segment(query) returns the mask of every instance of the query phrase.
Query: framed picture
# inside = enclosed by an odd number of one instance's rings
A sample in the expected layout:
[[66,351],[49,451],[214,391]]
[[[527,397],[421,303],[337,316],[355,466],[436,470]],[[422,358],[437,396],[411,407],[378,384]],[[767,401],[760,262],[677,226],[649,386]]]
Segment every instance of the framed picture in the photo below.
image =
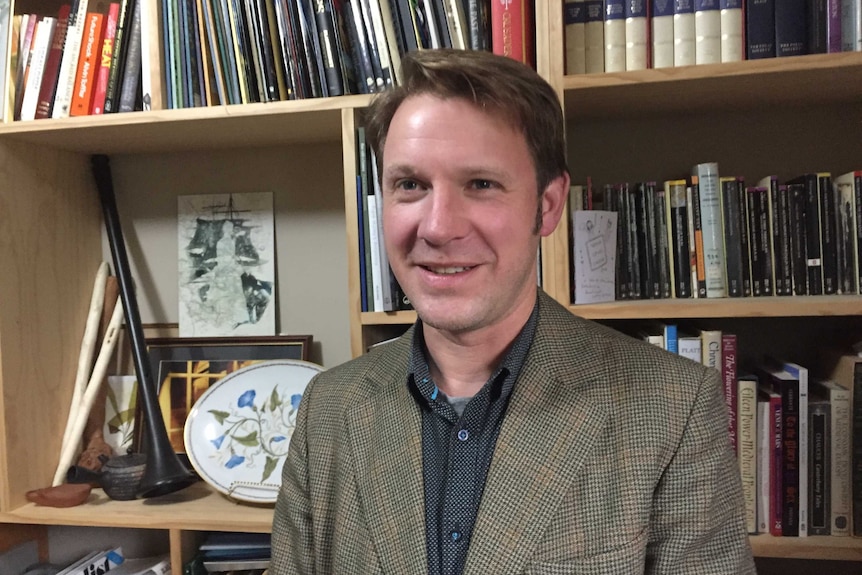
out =
[[[158,401],[161,414],[171,443],[177,453],[185,453],[183,434],[185,422],[192,407],[205,391],[216,382],[238,369],[267,360],[292,359],[309,361],[313,337],[309,335],[234,338],[155,338],[147,341],[149,361],[153,379],[158,389]],[[137,426],[135,443],[139,447],[142,426]],[[145,418],[138,412],[135,420],[143,423]]]

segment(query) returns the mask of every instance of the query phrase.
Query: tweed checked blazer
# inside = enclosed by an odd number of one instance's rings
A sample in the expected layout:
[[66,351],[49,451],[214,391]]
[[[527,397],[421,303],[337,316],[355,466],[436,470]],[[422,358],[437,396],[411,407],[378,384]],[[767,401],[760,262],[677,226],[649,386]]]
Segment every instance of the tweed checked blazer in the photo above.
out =
[[[509,403],[490,466],[464,568],[464,575],[527,574],[541,575],[686,574],[738,574],[755,572],[744,521],[739,470],[728,439],[727,417],[717,372],[574,315],[542,293],[535,337]],[[406,384],[413,329],[398,340],[315,377],[303,395],[273,519],[271,575],[423,574],[427,572],[420,411]]]

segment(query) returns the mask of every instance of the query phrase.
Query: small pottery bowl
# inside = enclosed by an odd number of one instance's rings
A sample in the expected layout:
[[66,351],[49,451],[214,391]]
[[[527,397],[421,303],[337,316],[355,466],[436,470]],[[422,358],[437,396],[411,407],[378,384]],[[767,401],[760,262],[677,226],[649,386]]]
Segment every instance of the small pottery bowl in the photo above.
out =
[[91,492],[91,486],[87,484],[72,484],[67,483],[56,486],[27,491],[26,496],[27,500],[32,502],[38,505],[61,508],[77,506],[87,500]]

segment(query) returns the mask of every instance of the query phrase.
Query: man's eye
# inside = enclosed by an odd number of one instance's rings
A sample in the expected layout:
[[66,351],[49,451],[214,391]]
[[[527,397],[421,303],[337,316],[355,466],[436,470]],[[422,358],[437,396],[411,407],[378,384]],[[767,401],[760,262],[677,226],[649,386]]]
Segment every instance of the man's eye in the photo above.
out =
[[481,190],[486,190],[491,189],[495,187],[495,183],[489,180],[479,179],[473,181],[473,188]]
[[394,186],[396,190],[410,191],[414,191],[420,188],[417,182],[412,180],[401,180],[396,182]]

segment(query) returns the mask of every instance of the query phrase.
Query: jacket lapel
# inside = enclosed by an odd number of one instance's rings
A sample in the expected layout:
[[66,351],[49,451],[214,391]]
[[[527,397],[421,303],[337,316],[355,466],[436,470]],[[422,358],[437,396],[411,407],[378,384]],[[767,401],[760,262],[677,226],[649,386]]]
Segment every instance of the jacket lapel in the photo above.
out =
[[[370,535],[373,540],[383,573],[403,574],[425,573],[427,566],[425,534],[420,411],[406,386],[406,366],[397,361],[387,363],[387,358],[396,357],[397,349],[382,356],[376,370],[368,376],[365,384],[378,388],[349,412],[347,425],[355,458],[356,482]],[[401,356],[407,357],[400,342],[389,347],[401,347]]]
[[[571,334],[554,333],[540,316],[536,337],[509,404],[489,471],[472,537],[464,575],[522,572],[545,528],[556,512],[571,483],[591,452],[593,444],[603,431],[608,417],[604,407],[590,399],[579,390],[601,384],[607,377],[600,359],[601,350],[590,341],[571,341]],[[577,357],[572,357],[572,350],[578,350]]]

